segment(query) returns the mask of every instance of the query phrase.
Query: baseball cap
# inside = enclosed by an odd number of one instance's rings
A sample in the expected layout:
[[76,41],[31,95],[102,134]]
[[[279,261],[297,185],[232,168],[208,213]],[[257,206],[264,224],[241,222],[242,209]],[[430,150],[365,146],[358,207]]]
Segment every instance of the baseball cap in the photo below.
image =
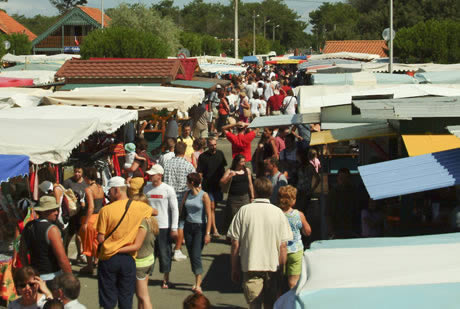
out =
[[126,187],[127,185],[124,178],[120,176],[117,176],[110,178],[108,182],[107,187],[111,188],[118,187]]
[[39,205],[35,207],[34,206],[34,210],[39,212],[42,211],[46,211],[56,209],[60,207],[59,203],[58,205],[54,196],[42,196],[39,201]]
[[223,87],[219,84],[217,84],[216,87],[216,89],[220,89]]
[[163,175],[164,173],[164,169],[160,166],[162,165],[156,164],[152,166],[150,170],[146,171],[147,174],[152,175],[160,174]]

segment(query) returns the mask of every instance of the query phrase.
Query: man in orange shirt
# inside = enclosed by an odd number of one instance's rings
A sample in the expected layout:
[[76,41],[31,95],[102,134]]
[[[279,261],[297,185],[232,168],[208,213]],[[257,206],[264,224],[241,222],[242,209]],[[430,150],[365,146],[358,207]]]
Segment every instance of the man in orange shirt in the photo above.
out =
[[144,218],[148,218],[155,214],[153,208],[142,202],[128,200],[127,191],[127,187],[124,178],[117,176],[111,178],[108,183],[109,191],[109,197],[113,202],[100,210],[97,226],[99,247],[101,245],[101,250],[99,254],[98,277],[99,297],[99,304],[101,308],[115,308],[118,301],[118,307],[122,309],[127,308],[132,308],[132,303],[136,282],[135,252],[128,254],[121,254],[117,252],[123,247],[134,242],[141,222]]

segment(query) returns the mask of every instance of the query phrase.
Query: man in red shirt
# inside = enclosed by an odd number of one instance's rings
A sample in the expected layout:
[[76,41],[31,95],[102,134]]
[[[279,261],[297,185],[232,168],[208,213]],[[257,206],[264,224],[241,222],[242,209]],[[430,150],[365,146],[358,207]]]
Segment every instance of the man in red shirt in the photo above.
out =
[[[251,162],[251,143],[257,134],[259,129],[252,130],[248,129],[249,123],[245,123],[241,121],[233,124],[230,124],[222,127],[222,129],[225,133],[227,138],[232,145],[232,158],[239,154],[243,154],[247,162]],[[237,135],[231,132],[233,127],[237,127]]]
[[274,90],[274,95],[270,97],[267,103],[267,115],[280,115],[281,113],[280,109],[282,105],[285,95],[281,94],[279,90]]

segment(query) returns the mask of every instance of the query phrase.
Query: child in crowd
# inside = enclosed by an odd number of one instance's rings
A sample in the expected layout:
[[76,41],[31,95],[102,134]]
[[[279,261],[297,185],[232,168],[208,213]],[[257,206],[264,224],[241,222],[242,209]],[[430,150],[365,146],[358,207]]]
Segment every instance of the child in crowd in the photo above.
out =
[[[126,153],[125,157],[125,161],[124,168],[127,169],[131,168],[132,164],[133,164],[135,159],[140,160],[146,160],[145,158],[138,155],[137,155],[136,151],[136,147],[134,143],[127,143],[125,146]],[[129,176],[132,177],[132,174],[134,173],[129,173]]]

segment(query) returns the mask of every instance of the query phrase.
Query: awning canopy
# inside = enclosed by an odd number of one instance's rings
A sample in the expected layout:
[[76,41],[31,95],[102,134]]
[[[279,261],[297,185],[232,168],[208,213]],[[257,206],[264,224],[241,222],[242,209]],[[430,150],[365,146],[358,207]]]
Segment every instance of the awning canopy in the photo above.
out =
[[361,176],[368,192],[372,199],[376,200],[396,196],[436,189],[452,186],[460,183],[460,148],[422,155],[358,167]]
[[0,77],[10,78],[17,79],[31,79],[33,80],[33,84],[37,85],[38,84],[48,84],[54,82],[55,78],[56,71],[52,70],[26,70],[22,71],[4,71],[0,72]]
[[410,156],[415,156],[448,150],[460,147],[460,139],[453,135],[445,134],[447,135],[402,135],[403,140],[407,151]]
[[253,120],[249,126],[251,128],[276,127],[294,125],[297,124],[301,124],[318,123],[320,120],[320,113],[311,113],[309,114],[303,114],[283,115],[267,116],[261,117],[257,117]]
[[244,56],[243,58],[243,62],[246,63],[258,63],[259,60],[258,59],[256,56]]
[[21,154],[30,156],[30,161],[36,164],[47,162],[58,164],[66,161],[70,155],[71,151],[95,132],[113,133],[122,125],[137,118],[137,111],[90,107],[52,106],[30,108],[0,110],[0,154]]
[[363,85],[386,84],[416,84],[419,82],[409,75],[393,74],[377,73],[361,72],[355,73],[333,74],[323,73],[325,74],[316,74],[312,75],[312,85]]
[[52,90],[47,90],[27,88],[20,88],[9,87],[5,88],[0,88],[0,110],[9,108],[14,107],[31,107],[38,106],[40,102],[44,96],[52,94]]
[[182,112],[186,112],[191,106],[201,103],[204,97],[204,91],[201,89],[191,89],[167,87],[133,87],[112,87],[90,88],[79,88],[68,92],[60,91],[44,98],[44,104],[84,106],[96,106],[127,109],[154,109],[159,110],[166,109],[171,111],[176,109]]
[[440,307],[445,308],[457,308],[458,296],[456,292],[460,287],[460,268],[457,263],[460,258],[460,233],[410,237],[376,238],[368,238],[344,240],[326,240],[315,242],[311,245],[311,249],[305,250],[302,263],[302,272],[297,286],[279,298],[275,304],[274,309],[297,308],[320,309],[366,309],[409,308],[428,309]]
[[447,129],[450,133],[458,137],[459,139],[460,137],[460,125],[456,126],[448,126]]
[[24,176],[29,174],[29,157],[25,155],[6,155],[0,154],[0,183],[8,181],[11,178],[19,176]]
[[310,146],[334,143],[344,141],[359,139],[371,138],[385,136],[391,136],[396,135],[395,131],[386,123],[381,123],[377,124],[373,124],[358,126],[348,127],[346,128],[329,130],[318,132],[312,132],[311,137]]
[[200,68],[201,72],[205,73],[218,74],[227,74],[240,75],[241,73],[246,71],[246,68],[237,65],[217,64],[200,63]]
[[59,88],[59,91],[63,91],[67,90],[67,91],[76,89],[77,88],[90,88],[111,87],[131,87],[136,86],[153,87],[157,87],[162,85],[159,83],[146,83],[144,84],[66,84]]

